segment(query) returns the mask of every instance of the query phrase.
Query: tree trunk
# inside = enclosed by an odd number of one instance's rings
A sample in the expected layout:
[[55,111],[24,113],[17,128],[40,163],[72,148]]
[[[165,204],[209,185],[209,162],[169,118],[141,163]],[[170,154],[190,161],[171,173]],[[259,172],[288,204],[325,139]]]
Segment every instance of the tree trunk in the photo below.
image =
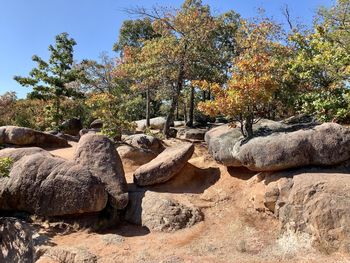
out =
[[186,126],[191,127],[193,127],[194,117],[194,87],[191,87],[190,100],[189,116],[189,120],[187,124],[186,122]]
[[187,102],[188,101],[184,100],[184,121],[186,124],[188,119],[187,112]]
[[176,120],[179,120],[179,102],[177,102],[176,109]]
[[207,97],[206,91],[204,90],[203,89],[202,96],[202,101],[206,101]]
[[166,122],[164,126],[163,133],[166,138],[170,137],[169,136],[170,126],[173,122],[174,118],[174,114],[178,100],[179,96],[183,86],[184,73],[184,63],[183,61],[180,65],[179,72],[176,85],[175,92],[173,96],[170,109],[166,119]]
[[57,129],[58,125],[59,127],[60,121],[60,99],[58,95],[56,98],[55,105],[56,103],[55,108],[55,112],[54,121]]
[[150,91],[149,87],[147,87],[146,92],[146,127],[149,128],[150,126]]
[[244,125],[245,135],[247,139],[251,139],[253,136],[253,128],[254,118],[253,114],[249,114],[245,119]]

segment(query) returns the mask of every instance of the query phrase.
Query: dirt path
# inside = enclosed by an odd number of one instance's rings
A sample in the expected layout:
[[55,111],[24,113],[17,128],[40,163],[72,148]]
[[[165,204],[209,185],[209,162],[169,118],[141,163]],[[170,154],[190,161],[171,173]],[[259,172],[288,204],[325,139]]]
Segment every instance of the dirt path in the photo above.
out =
[[[151,263],[160,262],[169,263],[192,262],[204,263],[239,262],[343,262],[339,256],[328,257],[319,253],[308,247],[303,248],[302,240],[293,236],[279,237],[278,221],[272,216],[265,213],[257,212],[252,206],[248,199],[250,179],[253,174],[245,169],[229,169],[218,164],[207,154],[207,150],[204,144],[197,144],[193,157],[179,175],[167,183],[152,188],[152,190],[171,197],[183,203],[192,204],[202,208],[205,215],[205,220],[191,228],[182,230],[172,233],[164,233],[150,232],[146,229],[130,225],[122,225],[115,229],[101,233],[89,233],[85,231],[81,231],[71,234],[54,236],[51,241],[59,246],[81,247],[96,255],[100,263],[115,262],[138,262]],[[70,160],[73,156],[75,144],[71,144],[74,147],[51,151],[54,154]],[[104,235],[113,233],[121,236],[123,241],[117,244],[105,244]],[[132,188],[132,171],[138,167],[124,167],[129,172],[125,175]],[[40,262],[55,262],[42,258]]]

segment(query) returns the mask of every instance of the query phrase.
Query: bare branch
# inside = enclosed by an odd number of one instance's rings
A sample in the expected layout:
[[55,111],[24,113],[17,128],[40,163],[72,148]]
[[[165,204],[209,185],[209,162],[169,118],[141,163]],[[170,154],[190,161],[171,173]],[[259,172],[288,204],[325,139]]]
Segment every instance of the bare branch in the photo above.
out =
[[282,13],[284,17],[285,17],[290,28],[292,31],[294,28],[294,26],[293,26],[290,14],[289,8],[287,4],[282,8]]

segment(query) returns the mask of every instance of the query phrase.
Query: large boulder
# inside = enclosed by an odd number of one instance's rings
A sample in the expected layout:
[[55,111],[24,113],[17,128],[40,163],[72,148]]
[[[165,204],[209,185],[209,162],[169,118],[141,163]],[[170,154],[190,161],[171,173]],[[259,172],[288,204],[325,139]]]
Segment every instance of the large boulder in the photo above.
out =
[[274,171],[292,168],[312,165],[329,166],[335,165],[350,159],[350,129],[334,123],[326,123],[310,129],[304,129],[292,132],[275,133],[268,136],[262,136],[254,138],[239,147],[238,151],[232,154],[233,159],[237,158],[240,163],[251,170],[258,171]]
[[81,129],[83,129],[83,126],[81,120],[78,118],[74,118],[67,120],[61,124],[61,131],[65,134],[73,136],[78,136]]
[[144,226],[153,231],[163,231],[168,232],[190,227],[198,222],[202,221],[204,217],[200,210],[194,207],[187,207],[167,197],[163,197],[158,193],[147,191],[137,191],[129,193],[130,197],[130,201],[127,207],[125,217],[126,221],[137,225]]
[[181,169],[185,166],[187,162],[191,157],[194,151],[194,145],[190,143],[183,143],[173,147],[170,147],[165,150],[154,159],[150,162],[138,168],[134,173],[134,181],[136,184],[141,186],[152,185],[165,182],[169,180],[174,176],[181,171]]
[[107,137],[95,134],[85,134],[80,140],[76,148],[74,160],[77,163],[91,171],[93,175],[101,179],[103,183],[105,183],[107,192],[109,193],[109,201],[112,206],[117,209],[121,209],[125,208],[128,202],[128,198],[127,185],[123,168],[123,165],[114,145]]
[[289,171],[270,173],[265,173],[264,178],[262,183],[266,185],[266,190],[264,196],[264,204],[270,211],[274,212],[281,222],[282,227],[282,231],[291,230],[305,232],[311,235],[315,240],[316,245],[320,247],[323,251],[332,252],[339,250],[350,254],[350,170],[344,171],[336,171],[314,168],[310,169]]
[[136,135],[132,135],[125,137],[124,142],[134,147],[152,151],[153,152],[157,154],[158,154],[164,150],[164,147],[161,140],[155,137],[144,134],[134,134]]
[[69,146],[67,140],[61,138],[51,134],[38,131],[29,128],[13,126],[2,126],[0,129],[0,144],[11,144],[21,146],[25,146],[32,145],[30,146],[49,147],[65,147]]
[[0,217],[0,262],[7,262],[34,263],[34,259],[35,253],[32,237],[32,232],[30,226],[26,223],[22,221],[15,218],[4,217]]
[[[150,119],[150,128],[153,129],[158,129],[160,130],[164,128],[166,122],[166,118],[164,117],[155,117]],[[141,120],[135,121],[135,122],[137,126],[137,130],[144,131],[146,128],[146,119]]]
[[107,193],[104,185],[99,178],[95,177],[86,167],[63,159],[39,152],[31,155],[25,156],[15,162],[11,170],[8,178],[1,178],[0,201],[0,210],[17,211],[23,211],[44,216],[56,216],[71,215],[101,211],[106,206],[107,200]]
[[255,137],[247,141],[242,137],[239,127],[232,128],[228,125],[223,125],[213,129],[206,133],[205,139],[208,144],[209,152],[215,160],[227,166],[244,166],[255,171],[274,171],[297,167],[313,165],[335,165],[350,159],[350,130],[335,123],[327,123],[317,126],[312,123],[288,125],[282,122],[276,122],[267,120],[263,120],[256,125],[255,130]]

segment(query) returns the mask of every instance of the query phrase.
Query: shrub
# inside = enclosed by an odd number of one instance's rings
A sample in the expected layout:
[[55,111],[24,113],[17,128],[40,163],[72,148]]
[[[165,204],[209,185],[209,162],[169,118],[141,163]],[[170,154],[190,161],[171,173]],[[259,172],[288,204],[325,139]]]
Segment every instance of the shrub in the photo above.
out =
[[3,177],[7,177],[9,176],[10,170],[14,162],[12,158],[11,158],[5,157],[7,158],[0,158],[0,178]]

